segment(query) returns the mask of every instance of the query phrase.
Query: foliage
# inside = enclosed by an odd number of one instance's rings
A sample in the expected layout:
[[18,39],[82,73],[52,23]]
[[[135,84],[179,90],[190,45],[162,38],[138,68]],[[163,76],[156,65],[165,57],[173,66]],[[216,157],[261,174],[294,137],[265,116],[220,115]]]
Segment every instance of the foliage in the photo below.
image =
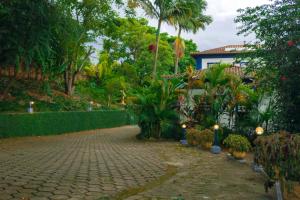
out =
[[223,141],[225,146],[233,150],[234,151],[243,152],[247,152],[251,149],[251,145],[247,138],[241,135],[231,134]]
[[57,13],[55,7],[46,0],[26,0],[22,1],[14,0],[9,1],[1,1],[0,6],[0,41],[1,45],[0,50],[1,57],[0,61],[1,67],[11,65],[15,66],[17,71],[21,67],[29,68],[31,66],[38,68],[42,68],[43,72],[51,70],[53,71],[56,69],[53,65],[54,63],[55,53],[52,48],[54,47],[52,40],[54,36],[53,28],[57,25],[56,20],[56,15]]
[[[133,107],[134,110],[139,119],[138,120],[138,124],[141,128],[140,138],[149,138],[151,137],[160,138],[165,136],[161,126],[166,125],[179,126],[179,118],[176,112],[173,107],[175,103],[176,99],[174,92],[174,87],[171,82],[164,81],[158,80],[160,81],[153,82],[147,87],[142,88],[140,92],[136,95],[137,99]],[[173,134],[176,135],[176,133]]]
[[[259,92],[254,89],[253,84],[245,84],[242,79],[242,78],[234,74],[230,73],[226,70],[230,65],[220,63],[222,64],[217,64],[204,71],[199,75],[199,79],[195,81],[191,78],[189,82],[190,87],[202,89],[202,94],[194,97],[195,106],[194,109],[194,119],[203,126],[207,128],[211,127],[216,123],[220,123],[220,119],[224,116],[228,116],[228,122],[221,121],[230,129],[233,129],[242,133],[249,134],[249,130],[253,130],[257,126],[258,122],[252,114],[259,108]],[[193,73],[189,76],[193,78]]]
[[[195,59],[189,55],[193,52],[196,52],[197,50],[197,45],[191,40],[186,40],[183,38],[181,38],[181,42],[185,44],[184,45],[185,48],[183,49],[182,56],[179,60],[178,67],[178,72],[185,72],[187,67],[191,66],[195,66]],[[173,47],[174,49],[174,44],[177,38],[178,37],[172,36],[170,36],[166,38],[168,41]],[[161,39],[165,39],[162,35]],[[176,59],[175,57],[175,61],[176,63]]]
[[[134,71],[135,76],[127,78],[128,82],[135,84],[144,84],[145,79],[150,79],[152,74],[153,66],[153,52],[148,49],[155,41],[155,32],[152,27],[148,26],[148,21],[144,19],[124,18],[119,18],[114,21],[110,29],[105,32],[107,36],[104,40],[103,48],[104,48],[103,52],[107,52],[109,55],[109,63],[117,62],[121,62],[121,66],[115,68],[115,72],[118,73],[124,69],[122,68],[132,68],[129,70]],[[173,65],[173,53],[172,46],[168,43],[168,39],[170,36],[166,35],[165,38],[162,38],[159,45],[160,50],[159,57],[165,58],[158,60],[157,66],[157,70],[158,74],[170,73],[171,69]],[[101,58],[100,57],[99,64],[107,61]]]
[[[114,77],[108,80],[107,81],[105,87],[106,93],[108,97],[107,101],[109,108],[112,101],[112,99],[113,95],[119,99],[121,99],[122,91],[126,90],[126,87],[125,78],[121,76],[119,77]],[[121,102],[121,101],[122,100],[118,101]]]
[[27,0],[23,1],[14,1],[3,1],[0,5],[0,25],[0,39],[1,45],[0,52],[3,56],[0,61],[1,65],[14,67],[17,71],[20,67],[28,69],[34,67],[42,70],[44,74],[47,73],[49,78],[53,79],[63,76],[65,83],[65,92],[69,95],[73,94],[77,77],[86,65],[89,65],[91,55],[93,51],[92,42],[96,42],[97,38],[102,35],[110,20],[114,18],[116,14],[111,7],[122,3],[118,0],[100,0],[78,1],[71,0],[51,1],[42,0],[40,1],[35,0],[31,1]]
[[175,19],[184,18],[188,18],[192,15],[192,11],[189,3],[187,2],[176,0],[157,0],[153,2],[149,0],[131,0],[131,5],[140,6],[145,12],[148,16],[152,18],[156,18],[158,21],[158,26],[156,31],[155,44],[155,54],[154,59],[153,74],[153,78],[156,79],[158,55],[159,46],[160,38],[160,31],[162,22],[167,22],[171,24],[174,20]]
[[72,132],[102,128],[107,128],[120,126],[129,124],[129,116],[127,112],[121,111],[95,111],[93,112],[51,112],[27,114],[0,114],[1,127],[0,128],[0,137],[13,137],[22,136],[45,135],[51,135]]
[[205,146],[208,144],[212,144],[214,139],[214,133],[213,131],[209,129],[207,129],[200,131],[200,132],[197,136],[196,134],[196,138],[199,144],[204,147]]
[[258,137],[255,142],[255,162],[262,165],[265,171],[271,179],[285,178],[285,180],[298,181],[300,180],[300,135],[292,135],[286,132],[278,132],[280,133],[275,133],[271,135]]
[[200,133],[200,131],[196,129],[192,128],[190,128],[185,131],[187,131],[186,136],[188,144],[192,145],[196,145],[200,143],[199,142],[197,138],[197,137]]
[[241,10],[236,22],[240,24],[240,34],[248,35],[254,33],[257,39],[253,45],[249,45],[253,50],[244,55],[249,61],[248,69],[256,75],[257,79],[257,86],[262,89],[276,94],[275,103],[278,108],[275,114],[277,129],[285,129],[294,132],[300,131],[300,80],[298,76],[300,72],[299,61],[300,46],[299,35],[299,19],[300,5],[298,0],[273,0],[271,4],[259,6],[254,8],[248,8]]
[[185,6],[190,9],[190,13],[188,17],[176,16],[174,16],[174,21],[175,25],[178,29],[178,34],[176,39],[175,40],[174,44],[175,64],[175,74],[179,73],[178,72],[179,62],[180,60],[183,56],[185,47],[185,43],[184,42],[181,38],[181,34],[182,30],[188,32],[193,32],[194,34],[200,29],[204,29],[206,24],[207,25],[212,22],[212,18],[209,16],[203,14],[204,10],[206,9],[206,5],[207,5],[205,0],[189,0],[187,1],[181,1],[181,3]]

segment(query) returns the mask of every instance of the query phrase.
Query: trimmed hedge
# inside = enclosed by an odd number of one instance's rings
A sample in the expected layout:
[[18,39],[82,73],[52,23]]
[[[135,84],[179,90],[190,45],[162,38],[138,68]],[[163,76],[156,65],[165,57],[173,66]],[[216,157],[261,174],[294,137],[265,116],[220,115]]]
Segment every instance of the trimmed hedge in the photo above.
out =
[[102,128],[109,128],[127,125],[131,123],[130,116],[126,111],[102,111],[82,112],[52,112],[36,113],[28,114],[30,113],[18,114],[0,114],[0,137],[4,138],[7,137],[27,136],[46,135],[53,135],[72,132],[97,129]]

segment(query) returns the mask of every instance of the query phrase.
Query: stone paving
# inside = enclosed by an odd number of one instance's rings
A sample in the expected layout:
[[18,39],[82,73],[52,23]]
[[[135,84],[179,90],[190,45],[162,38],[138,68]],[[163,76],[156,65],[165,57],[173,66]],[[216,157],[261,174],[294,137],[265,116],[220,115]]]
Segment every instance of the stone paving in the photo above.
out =
[[226,154],[216,155],[193,148],[182,147],[175,142],[146,142],[136,141],[135,136],[139,131],[137,127],[126,127],[106,129],[54,136],[4,139],[0,140],[0,200],[18,199],[29,200],[52,200],[60,199],[64,200],[111,199],[126,199],[130,200],[139,199],[178,199],[183,196],[185,200],[194,199],[272,199],[271,195],[265,194],[263,190],[263,180],[261,176],[253,172],[247,164],[243,164],[227,159]]

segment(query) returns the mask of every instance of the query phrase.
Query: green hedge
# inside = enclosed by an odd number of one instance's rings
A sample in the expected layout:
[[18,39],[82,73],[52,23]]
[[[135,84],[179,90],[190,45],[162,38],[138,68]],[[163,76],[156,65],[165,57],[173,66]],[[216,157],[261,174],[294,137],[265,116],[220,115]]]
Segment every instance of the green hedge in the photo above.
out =
[[27,136],[44,135],[53,135],[71,132],[81,131],[102,128],[108,128],[121,126],[126,125],[131,123],[130,116],[127,112],[123,111],[94,111],[92,112],[55,112],[35,113],[31,114],[27,113],[21,114],[0,114],[0,137],[4,138],[5,137]]

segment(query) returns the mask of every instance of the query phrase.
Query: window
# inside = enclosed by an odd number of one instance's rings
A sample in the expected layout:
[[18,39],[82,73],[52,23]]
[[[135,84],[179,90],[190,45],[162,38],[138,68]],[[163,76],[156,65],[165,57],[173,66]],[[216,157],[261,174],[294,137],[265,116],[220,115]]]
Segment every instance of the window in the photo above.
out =
[[207,68],[209,68],[214,65],[219,64],[221,63],[219,62],[208,62],[207,64]]

